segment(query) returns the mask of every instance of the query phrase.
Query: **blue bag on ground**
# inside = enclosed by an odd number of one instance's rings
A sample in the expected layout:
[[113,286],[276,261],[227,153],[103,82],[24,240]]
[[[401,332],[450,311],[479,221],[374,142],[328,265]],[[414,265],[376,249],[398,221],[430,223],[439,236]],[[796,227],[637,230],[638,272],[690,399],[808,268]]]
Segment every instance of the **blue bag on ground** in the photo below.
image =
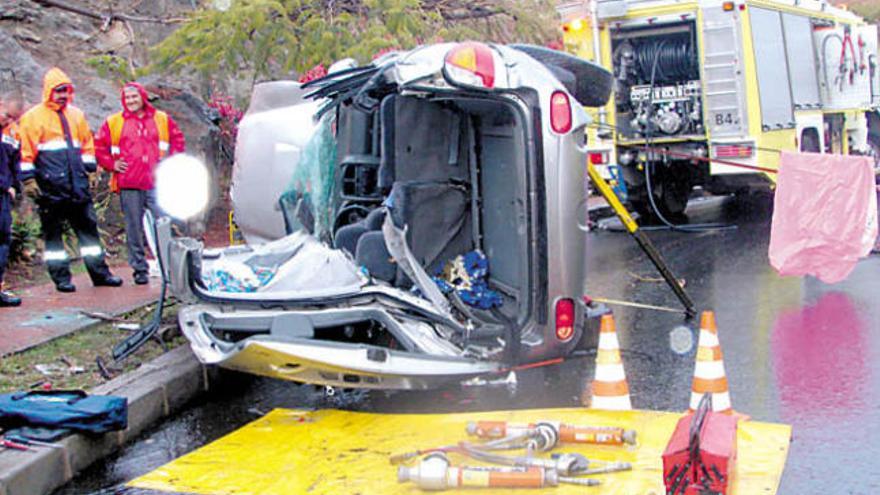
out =
[[28,426],[34,426],[52,428],[66,428],[77,432],[100,433],[125,429],[127,425],[127,399],[123,397],[96,395],[89,395],[82,390],[60,391],[49,391],[20,392],[0,395],[0,428],[7,429]]

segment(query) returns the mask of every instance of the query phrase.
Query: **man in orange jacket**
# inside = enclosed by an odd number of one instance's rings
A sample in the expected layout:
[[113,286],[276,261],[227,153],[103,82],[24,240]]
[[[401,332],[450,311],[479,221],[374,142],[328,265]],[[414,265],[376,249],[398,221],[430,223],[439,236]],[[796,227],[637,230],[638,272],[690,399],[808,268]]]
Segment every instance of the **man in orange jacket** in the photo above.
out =
[[185,138],[172,118],[165,113],[153,107],[148,100],[145,89],[138,83],[130,82],[123,87],[121,97],[123,110],[108,117],[96,135],[95,150],[98,164],[112,173],[111,188],[119,192],[121,205],[125,220],[129,264],[133,270],[134,282],[139,285],[148,283],[148,266],[145,259],[143,217],[145,210],[150,210],[157,219],[160,213],[156,204],[154,185],[155,168],[164,156],[185,152]]
[[69,223],[78,236],[80,251],[94,286],[121,286],[122,280],[111,273],[105,261],[90,191],[89,174],[96,172],[93,137],[83,112],[71,104],[74,90],[71,80],[59,68],[52,68],[44,76],[42,103],[32,108],[22,116],[20,125],[21,147],[21,179],[26,194],[36,201],[39,211],[45,243],[44,259],[51,277],[59,292],[72,292],[77,289],[72,283],[68,257],[62,238],[65,222]]

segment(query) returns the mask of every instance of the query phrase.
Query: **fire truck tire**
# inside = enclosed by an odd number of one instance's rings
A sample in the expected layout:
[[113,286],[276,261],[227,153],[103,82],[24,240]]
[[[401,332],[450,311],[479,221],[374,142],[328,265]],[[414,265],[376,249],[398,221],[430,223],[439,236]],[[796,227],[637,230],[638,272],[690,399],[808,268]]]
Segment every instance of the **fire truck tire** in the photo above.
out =
[[880,175],[880,134],[875,134],[871,133],[868,137],[867,143],[871,154],[874,160],[874,164],[876,181],[880,184]]
[[801,136],[800,151],[804,152],[821,153],[818,131],[817,133],[814,128],[806,129]]
[[674,171],[668,170],[653,173],[651,184],[653,191],[654,203],[653,207],[648,197],[647,184],[643,183],[629,189],[629,201],[632,207],[639,215],[643,224],[662,223],[654,210],[654,206],[665,219],[676,224],[686,220],[685,211],[692,187],[687,178],[677,176]]

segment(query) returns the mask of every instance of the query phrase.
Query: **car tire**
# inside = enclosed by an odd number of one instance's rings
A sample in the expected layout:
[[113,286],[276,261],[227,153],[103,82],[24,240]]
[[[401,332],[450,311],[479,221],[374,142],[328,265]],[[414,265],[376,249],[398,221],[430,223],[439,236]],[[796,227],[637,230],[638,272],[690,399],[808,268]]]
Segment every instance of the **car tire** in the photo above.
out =
[[548,68],[564,84],[566,88],[578,102],[585,106],[592,107],[601,107],[607,103],[612,91],[613,81],[613,76],[608,70],[594,63],[564,52],[540,46],[525,44],[512,44],[511,47],[527,54]]

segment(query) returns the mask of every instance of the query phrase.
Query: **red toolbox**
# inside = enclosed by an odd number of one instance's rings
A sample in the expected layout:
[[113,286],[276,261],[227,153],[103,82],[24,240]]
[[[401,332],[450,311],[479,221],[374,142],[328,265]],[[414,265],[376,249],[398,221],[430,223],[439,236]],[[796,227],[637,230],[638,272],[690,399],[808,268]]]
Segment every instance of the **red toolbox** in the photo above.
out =
[[731,495],[736,461],[737,418],[730,415],[711,411],[711,401],[707,393],[696,412],[687,414],[679,420],[663,455],[663,474],[667,495]]

